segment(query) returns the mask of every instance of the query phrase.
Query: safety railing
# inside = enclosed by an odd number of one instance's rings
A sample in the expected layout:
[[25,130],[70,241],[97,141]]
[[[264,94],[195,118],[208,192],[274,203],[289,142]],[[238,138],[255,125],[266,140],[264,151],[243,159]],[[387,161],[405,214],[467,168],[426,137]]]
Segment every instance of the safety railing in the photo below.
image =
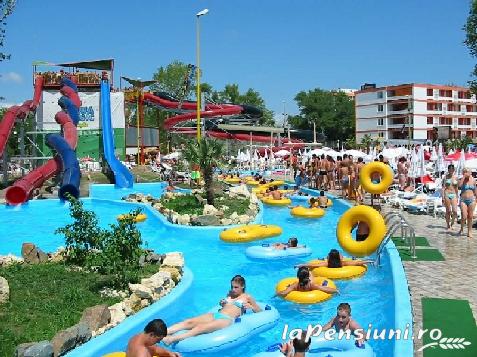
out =
[[383,240],[378,248],[376,255],[375,265],[378,266],[380,265],[381,254],[389,240],[400,230],[400,239],[408,244],[410,250],[411,256],[414,260],[417,256],[416,257],[416,253],[415,230],[404,217],[401,213],[395,212],[390,212],[386,214],[385,213],[384,217],[387,228],[388,226],[387,232]]

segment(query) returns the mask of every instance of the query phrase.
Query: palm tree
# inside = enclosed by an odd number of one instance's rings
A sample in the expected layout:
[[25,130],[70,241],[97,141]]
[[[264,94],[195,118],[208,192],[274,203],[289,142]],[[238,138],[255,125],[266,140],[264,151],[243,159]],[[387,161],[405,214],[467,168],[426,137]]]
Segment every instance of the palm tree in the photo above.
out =
[[361,139],[361,145],[364,145],[366,149],[366,151],[369,155],[369,150],[371,145],[372,145],[373,140],[371,136],[369,134],[365,134]]
[[213,183],[213,169],[220,163],[224,150],[223,144],[215,140],[209,139],[203,137],[198,141],[191,141],[187,143],[183,152],[184,158],[191,164],[198,164],[203,174],[204,179],[207,202],[210,206],[214,204],[214,193],[212,185]]

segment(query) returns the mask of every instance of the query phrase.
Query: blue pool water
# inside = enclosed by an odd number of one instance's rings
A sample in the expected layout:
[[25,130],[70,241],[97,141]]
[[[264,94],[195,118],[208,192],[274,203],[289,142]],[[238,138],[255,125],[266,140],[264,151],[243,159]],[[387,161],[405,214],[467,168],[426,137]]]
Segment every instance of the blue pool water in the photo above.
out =
[[[237,348],[203,356],[250,356],[281,340],[284,324],[288,324],[292,328],[301,328],[311,324],[325,324],[336,312],[337,304],[347,302],[351,304],[353,317],[365,328],[370,324],[375,328],[392,328],[394,324],[394,295],[388,254],[383,256],[383,266],[378,269],[371,266],[362,278],[335,282],[341,293],[321,304],[309,305],[298,305],[273,297],[276,283],[286,277],[295,276],[296,271],[292,266],[298,261],[257,263],[249,261],[244,254],[246,247],[261,243],[237,244],[226,244],[218,239],[218,229],[189,229],[165,224],[151,212],[146,212],[149,218],[138,226],[148,247],[160,252],[180,251],[184,253],[186,265],[194,274],[194,279],[185,299],[175,305],[164,318],[168,325],[205,312],[218,303],[228,291],[231,277],[239,273],[246,278],[248,292],[258,300],[274,305],[281,313],[281,319],[275,328],[256,336],[253,340]],[[22,241],[33,242],[46,251],[50,251],[64,244],[62,236],[54,234],[54,230],[70,221],[68,207],[56,200],[33,201],[20,208],[1,207],[0,230],[3,234],[0,254],[13,253],[19,255]],[[271,238],[266,242],[285,242],[289,236],[297,236],[300,243],[311,247],[313,251],[312,258],[324,257],[330,249],[339,247],[336,241],[335,231],[338,218],[348,207],[337,200],[324,217],[316,220],[292,218],[287,208],[265,207],[263,215],[263,223],[278,224],[284,229],[280,237]],[[103,227],[115,221],[115,217],[139,205],[95,199],[83,199],[84,207],[96,212]],[[393,356],[393,341],[370,341],[377,356]],[[124,193],[101,184],[99,191],[93,188],[93,195],[118,200]],[[111,341],[108,351],[125,350],[127,341]],[[164,188],[163,184],[149,185],[149,190],[157,197]]]

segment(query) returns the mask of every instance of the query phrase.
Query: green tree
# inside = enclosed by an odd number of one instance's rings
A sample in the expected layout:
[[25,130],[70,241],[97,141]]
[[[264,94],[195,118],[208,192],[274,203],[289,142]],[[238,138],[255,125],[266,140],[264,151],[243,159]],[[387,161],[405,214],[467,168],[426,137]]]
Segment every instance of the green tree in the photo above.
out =
[[165,67],[160,67],[153,75],[153,79],[158,82],[149,88],[153,91],[164,91],[180,99],[190,99],[194,91],[193,83],[189,82],[191,66],[176,60]]
[[373,141],[372,137],[369,134],[365,134],[361,139],[361,145],[365,148],[367,153],[369,153],[370,147],[372,145]]
[[[466,31],[466,38],[464,42],[468,48],[471,55],[477,58],[477,0],[472,0],[470,6],[469,15],[466,24],[463,29]],[[473,80],[469,81],[470,88],[473,93],[477,93],[477,80]],[[475,65],[472,72],[473,78],[477,77],[477,65]]]
[[317,129],[321,128],[324,132],[327,138],[331,140],[345,140],[354,136],[355,127],[354,110],[354,102],[345,93],[336,91],[328,91],[317,88],[307,92],[303,91],[299,92],[295,97],[300,111],[299,115],[289,117],[289,122],[294,128],[301,129],[312,129],[315,121]]
[[193,140],[187,142],[185,148],[182,152],[184,157],[191,165],[195,164],[199,165],[201,171],[202,171],[205,184],[205,187],[207,202],[210,206],[214,204],[213,177],[213,168],[219,165],[224,152],[224,148],[223,144],[215,140],[202,137],[199,141]]

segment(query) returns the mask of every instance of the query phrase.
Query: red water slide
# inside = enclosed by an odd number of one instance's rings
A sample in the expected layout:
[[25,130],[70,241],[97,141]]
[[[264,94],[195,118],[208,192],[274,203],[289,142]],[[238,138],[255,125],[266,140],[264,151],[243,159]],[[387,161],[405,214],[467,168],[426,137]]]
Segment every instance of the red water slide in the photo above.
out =
[[[167,119],[163,122],[166,129],[170,129],[180,122],[188,121],[196,119],[196,111],[192,112],[197,108],[196,103],[192,102],[183,102],[181,106],[179,102],[159,97],[147,92],[144,95],[144,101],[156,104],[166,109],[179,109],[192,111],[187,113],[177,115]],[[241,105],[223,104],[216,104],[206,103],[204,111],[201,111],[201,118],[209,118],[233,115],[238,115],[242,113],[244,109]],[[270,136],[264,135],[251,135],[247,133],[231,133],[219,131],[214,131],[208,130],[207,135],[220,139],[230,139],[242,141],[248,141],[252,138],[253,141],[266,143],[270,143]],[[186,134],[195,135],[197,129],[193,128],[184,128],[178,127],[173,129],[174,131]],[[294,146],[298,147],[303,146],[302,142],[298,140],[291,140]],[[283,143],[288,142],[288,139],[283,139]]]
[[13,106],[7,110],[0,124],[0,157],[2,156],[12,129],[15,123],[15,119],[24,119],[29,113],[35,111],[40,101],[43,84],[43,77],[37,75],[35,82],[34,93],[33,100],[29,100],[24,102],[21,106]]
[[[5,197],[8,203],[16,205],[27,201],[30,197],[34,189],[41,187],[43,182],[56,175],[62,168],[60,159],[56,156],[55,158],[49,160],[43,165],[32,171],[9,187],[6,192]],[[63,136],[71,148],[75,149],[77,144],[77,129],[69,116],[66,112],[60,111],[55,116],[55,121],[62,126],[63,132]],[[37,75],[35,83],[35,93],[31,108],[36,108],[41,97],[43,77]],[[74,90],[70,91],[67,89],[61,93],[67,95],[75,105],[81,103],[78,95]]]

